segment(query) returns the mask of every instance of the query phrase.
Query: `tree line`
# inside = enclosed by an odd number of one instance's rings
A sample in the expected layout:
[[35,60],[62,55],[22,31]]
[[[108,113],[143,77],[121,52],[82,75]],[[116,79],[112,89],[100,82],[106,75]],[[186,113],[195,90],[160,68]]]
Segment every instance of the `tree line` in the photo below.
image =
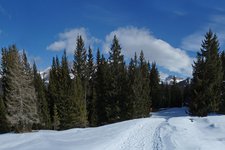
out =
[[190,83],[187,79],[181,83],[177,83],[174,76],[172,84],[160,82],[160,76],[155,62],[150,64],[145,58],[142,50],[138,57],[137,53],[130,59],[129,64],[125,64],[124,57],[121,52],[121,47],[118,38],[114,36],[108,58],[105,58],[98,48],[95,61],[91,47],[86,50],[82,37],[78,36],[76,42],[76,48],[74,51],[73,66],[71,70],[65,50],[60,60],[57,56],[53,58],[48,82],[44,81],[38,71],[35,62],[32,67],[28,61],[25,51],[19,52],[15,45],[10,46],[2,49],[1,83],[2,89],[0,100],[0,132],[7,132],[11,131],[18,132],[27,132],[36,129],[46,129],[63,130],[78,127],[93,127],[130,119],[144,117],[148,117],[150,112],[161,108],[189,106],[189,114],[199,116],[205,116],[209,113],[214,112],[224,112],[225,83],[221,82],[225,79],[225,52],[219,53],[219,43],[216,35],[209,31],[206,35],[202,45],[201,51],[197,53],[197,58],[193,65],[193,77]]

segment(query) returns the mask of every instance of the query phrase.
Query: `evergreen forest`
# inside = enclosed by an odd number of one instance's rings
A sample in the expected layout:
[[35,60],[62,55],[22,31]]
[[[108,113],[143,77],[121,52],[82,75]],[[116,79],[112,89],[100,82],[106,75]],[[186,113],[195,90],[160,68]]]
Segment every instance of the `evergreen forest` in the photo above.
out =
[[31,64],[29,62],[25,50],[21,52],[14,44],[6,48],[2,48],[1,67],[0,117],[0,133],[13,132],[28,132],[41,129],[64,130],[74,128],[94,127],[136,118],[149,117],[151,112],[159,110],[160,108],[181,107],[185,106],[189,108],[187,113],[193,116],[204,117],[211,113],[225,113],[225,52],[221,50],[218,39],[216,34],[209,30],[205,35],[199,50],[193,63],[193,76],[178,83],[174,75],[172,83],[167,83],[160,80],[159,71],[157,67],[157,62],[150,62],[146,59],[143,51],[139,54],[135,53],[133,57],[127,63],[122,53],[122,48],[120,44],[119,38],[115,35],[112,41],[110,50],[107,58],[98,48],[96,54],[93,53],[92,47],[85,45],[82,37],[78,35],[74,43],[75,47],[74,51],[72,63],[69,59],[65,50],[61,57],[56,56],[52,58],[52,64],[49,75],[48,81],[43,79],[35,63]]

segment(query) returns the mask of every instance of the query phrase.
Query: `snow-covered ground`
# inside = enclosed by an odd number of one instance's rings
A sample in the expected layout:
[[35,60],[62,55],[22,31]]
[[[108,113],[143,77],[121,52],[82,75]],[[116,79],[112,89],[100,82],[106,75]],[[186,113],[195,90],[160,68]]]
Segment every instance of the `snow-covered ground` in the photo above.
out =
[[78,129],[74,129],[63,131],[40,131],[31,133],[19,134],[15,134],[9,133],[0,135],[0,150],[165,150],[175,150],[173,149],[182,150],[190,150],[194,149],[211,150],[225,150],[225,115],[215,115],[201,118],[188,116],[185,112],[185,108],[174,108],[165,110],[155,113],[154,112],[150,118],[137,119],[95,128]]

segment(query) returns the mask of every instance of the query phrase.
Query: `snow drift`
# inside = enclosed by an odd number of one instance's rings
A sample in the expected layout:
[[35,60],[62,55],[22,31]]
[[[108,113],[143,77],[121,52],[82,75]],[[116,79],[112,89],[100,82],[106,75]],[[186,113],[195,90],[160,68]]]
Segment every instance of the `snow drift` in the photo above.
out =
[[206,150],[221,150],[225,148],[225,115],[215,115],[201,118],[188,116],[185,112],[186,108],[174,108],[165,110],[152,114],[152,117],[148,118],[138,119],[131,120],[95,128],[74,129],[63,131],[45,131],[43,130],[31,133],[17,134],[9,133],[0,135],[0,150],[47,150],[51,149],[58,150],[145,150],[150,149],[155,150],[159,149],[172,150],[176,149],[179,150],[201,149]]

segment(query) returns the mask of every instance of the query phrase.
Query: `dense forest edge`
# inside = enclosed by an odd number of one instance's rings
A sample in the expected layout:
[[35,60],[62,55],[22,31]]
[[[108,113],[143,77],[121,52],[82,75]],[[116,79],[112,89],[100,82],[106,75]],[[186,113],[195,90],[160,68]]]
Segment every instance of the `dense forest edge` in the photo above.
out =
[[156,62],[149,62],[145,59],[143,51],[139,54],[135,53],[133,58],[130,59],[129,64],[125,63],[124,57],[121,52],[122,50],[118,38],[114,35],[108,59],[98,50],[94,61],[92,47],[86,49],[82,37],[78,36],[76,40],[76,48],[74,51],[73,66],[71,70],[65,50],[61,58],[53,57],[48,81],[45,81],[41,76],[37,68],[36,64],[30,64],[24,49],[23,53],[17,49],[16,45],[12,45],[7,48],[2,48],[1,73],[0,120],[0,133],[13,132],[29,132],[33,130],[47,129],[58,130],[62,130],[74,128],[94,127],[135,118],[148,117],[151,111],[155,111],[161,108],[180,107],[185,106],[189,107],[188,113],[193,116],[197,116],[204,117],[211,113],[225,113],[225,52],[219,50],[219,42],[216,34],[209,30],[205,35],[199,52],[197,52],[196,59],[193,64],[193,73],[192,79],[187,79],[178,83],[174,75],[172,84],[161,82]]

